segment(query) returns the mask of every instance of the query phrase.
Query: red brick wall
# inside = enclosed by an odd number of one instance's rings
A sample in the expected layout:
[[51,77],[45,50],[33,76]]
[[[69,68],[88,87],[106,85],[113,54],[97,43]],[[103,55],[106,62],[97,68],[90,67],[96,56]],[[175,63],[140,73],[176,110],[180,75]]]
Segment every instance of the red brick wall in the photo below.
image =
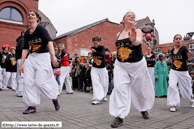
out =
[[[115,40],[116,42],[116,34],[122,30],[123,29],[120,25],[108,22],[103,22],[99,24],[90,28],[80,32],[74,35],[70,36],[63,37],[59,39],[54,40],[56,44],[60,44],[61,43],[65,44],[66,49],[70,54],[74,52],[76,50],[80,48],[86,48],[90,49],[91,46],[93,46],[92,39],[92,37],[97,36],[101,37],[101,41],[100,44],[104,46],[106,47],[104,48],[109,48],[110,51],[116,51]],[[145,43],[141,46],[143,47],[143,50],[144,52],[147,45]],[[76,43],[77,45],[77,46],[75,45]]]
[[4,44],[8,44],[12,47],[15,47],[16,45],[16,38],[20,36],[21,31],[28,28],[27,15],[27,13],[31,10],[39,11],[38,10],[38,0],[0,0],[0,10],[8,6],[9,6],[13,7],[19,10],[23,16],[23,25],[12,23],[0,21],[0,46],[2,46]]

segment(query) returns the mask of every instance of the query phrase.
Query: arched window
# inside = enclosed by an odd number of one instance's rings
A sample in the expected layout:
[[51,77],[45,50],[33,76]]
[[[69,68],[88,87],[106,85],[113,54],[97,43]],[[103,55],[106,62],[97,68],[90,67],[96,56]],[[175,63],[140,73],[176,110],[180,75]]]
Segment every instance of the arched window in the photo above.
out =
[[19,11],[12,7],[5,7],[7,8],[3,8],[0,12],[0,19],[14,21],[19,22],[23,22],[23,18],[21,13]]

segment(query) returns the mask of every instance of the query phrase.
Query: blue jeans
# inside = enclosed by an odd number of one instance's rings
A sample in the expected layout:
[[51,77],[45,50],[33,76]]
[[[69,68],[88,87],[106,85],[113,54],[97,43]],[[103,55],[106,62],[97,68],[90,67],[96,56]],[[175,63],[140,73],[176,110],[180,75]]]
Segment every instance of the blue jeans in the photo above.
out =
[[60,75],[54,75],[56,80],[58,84],[59,86],[60,84]]

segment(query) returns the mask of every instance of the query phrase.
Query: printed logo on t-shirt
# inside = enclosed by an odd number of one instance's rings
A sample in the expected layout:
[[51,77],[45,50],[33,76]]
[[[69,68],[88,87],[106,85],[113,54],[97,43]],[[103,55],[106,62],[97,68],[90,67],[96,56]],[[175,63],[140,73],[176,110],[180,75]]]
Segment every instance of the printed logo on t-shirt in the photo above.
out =
[[155,59],[153,58],[148,58],[145,60],[150,61],[155,61]]
[[7,55],[2,55],[2,59],[6,59]]
[[120,61],[124,61],[124,60],[129,58],[129,54],[133,53],[132,52],[132,50],[124,47],[120,47],[118,50],[118,57],[122,60]]
[[42,46],[40,45],[36,44],[42,42],[42,39],[40,38],[37,39],[28,41],[28,44],[31,48],[32,52],[36,51]]
[[176,59],[183,59],[182,56],[173,56],[172,58],[173,60]]
[[151,66],[151,64],[148,64],[148,66]]
[[98,66],[100,66],[102,62],[103,61],[98,58],[102,58],[98,56],[94,56],[94,58],[93,62]]
[[175,65],[176,69],[176,70],[182,67],[180,66],[184,63],[178,60],[174,60],[173,64]]
[[30,45],[32,52],[39,50],[38,49],[42,46],[37,44],[32,44]]

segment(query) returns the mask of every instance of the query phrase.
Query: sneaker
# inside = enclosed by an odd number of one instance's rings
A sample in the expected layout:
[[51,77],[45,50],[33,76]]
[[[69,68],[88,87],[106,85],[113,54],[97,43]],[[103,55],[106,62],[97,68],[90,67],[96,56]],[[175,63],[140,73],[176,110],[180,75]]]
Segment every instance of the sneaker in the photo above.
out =
[[3,91],[4,89],[4,91],[9,89],[5,88],[2,88]]
[[36,106],[35,108],[30,106],[22,113],[24,114],[28,114],[37,112],[36,111]]
[[100,103],[100,101],[96,100],[95,99],[92,103],[92,105],[96,105]]
[[60,109],[60,105],[58,101],[58,97],[57,99],[55,99],[54,98],[53,103],[55,107],[55,110],[59,110]]
[[171,113],[172,112],[175,112],[176,110],[176,106],[175,108],[174,106],[170,108]]
[[116,117],[112,123],[111,126],[112,128],[116,128],[122,125],[123,125],[123,119],[122,119],[118,117]]
[[192,102],[190,102],[192,108],[194,108],[194,101]]
[[104,96],[103,101],[107,102],[107,98],[105,97]]
[[149,115],[147,111],[145,111],[141,112],[141,113],[144,119],[149,119]]

